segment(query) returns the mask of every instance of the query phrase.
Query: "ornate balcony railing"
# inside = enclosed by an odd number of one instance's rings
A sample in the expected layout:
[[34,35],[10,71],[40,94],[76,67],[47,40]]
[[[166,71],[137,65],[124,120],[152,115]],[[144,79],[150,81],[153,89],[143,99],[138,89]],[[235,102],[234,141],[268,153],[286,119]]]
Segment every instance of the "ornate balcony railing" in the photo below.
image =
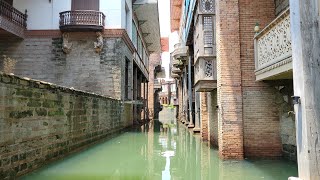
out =
[[77,10],[75,11],[65,11],[60,13],[60,29],[64,31],[73,31],[78,29],[85,30],[103,30],[103,29],[105,25],[105,15],[101,12],[97,11],[85,10]]
[[174,45],[174,50],[171,55],[172,55],[173,58],[177,60],[180,60],[186,63],[188,58],[188,50],[189,50],[188,46],[184,46],[180,43]]
[[257,80],[261,80],[270,78],[279,74],[292,70],[292,63],[291,65],[292,60],[291,56],[292,56],[291,36],[290,29],[290,13],[288,9],[280,15],[259,33],[255,37],[255,71]]
[[23,37],[24,35],[24,31],[27,27],[27,16],[25,11],[25,14],[16,9],[6,2],[2,0],[0,0],[0,28],[4,29],[5,30],[18,36]]

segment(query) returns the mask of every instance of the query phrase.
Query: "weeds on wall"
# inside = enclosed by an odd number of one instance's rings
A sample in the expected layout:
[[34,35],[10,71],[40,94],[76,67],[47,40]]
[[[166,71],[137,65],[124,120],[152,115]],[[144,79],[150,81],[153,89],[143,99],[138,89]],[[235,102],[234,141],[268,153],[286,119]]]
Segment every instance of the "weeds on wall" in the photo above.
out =
[[3,72],[7,74],[13,73],[14,71],[15,66],[17,61],[16,60],[6,56],[7,55],[3,55],[4,60],[3,61]]

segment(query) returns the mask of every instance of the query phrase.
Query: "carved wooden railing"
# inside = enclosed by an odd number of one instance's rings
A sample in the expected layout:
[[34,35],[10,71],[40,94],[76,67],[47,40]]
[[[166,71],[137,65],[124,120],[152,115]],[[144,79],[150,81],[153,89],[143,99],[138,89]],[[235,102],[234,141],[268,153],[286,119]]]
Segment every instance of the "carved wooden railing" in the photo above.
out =
[[69,11],[61,12],[60,15],[60,29],[61,27],[72,26],[89,26],[104,27],[105,25],[105,15],[101,12],[97,11],[85,10],[78,10],[74,11]]
[[291,61],[292,51],[291,41],[290,22],[290,13],[288,8],[285,12],[280,15],[259,33],[255,37],[255,65],[256,73],[266,68],[273,66],[276,68],[276,65],[281,66],[282,61]]
[[23,28],[24,29],[26,29],[27,25],[27,16],[25,12],[25,14],[16,9],[6,2],[2,0],[0,0],[0,17],[7,19],[10,22],[14,24]]

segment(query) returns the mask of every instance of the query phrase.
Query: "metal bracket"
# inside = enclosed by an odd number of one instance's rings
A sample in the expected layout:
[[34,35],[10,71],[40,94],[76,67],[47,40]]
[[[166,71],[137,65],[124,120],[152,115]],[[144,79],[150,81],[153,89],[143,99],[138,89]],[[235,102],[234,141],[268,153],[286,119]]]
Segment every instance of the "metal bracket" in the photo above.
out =
[[300,96],[291,96],[291,97],[293,101],[293,105],[300,104],[301,104]]

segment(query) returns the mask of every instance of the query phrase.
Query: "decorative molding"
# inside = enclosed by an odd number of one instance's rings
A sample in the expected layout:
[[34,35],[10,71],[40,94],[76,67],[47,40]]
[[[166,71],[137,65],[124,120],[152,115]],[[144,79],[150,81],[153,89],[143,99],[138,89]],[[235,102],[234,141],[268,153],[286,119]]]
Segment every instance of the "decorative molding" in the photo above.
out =
[[290,63],[292,62],[292,57],[290,57],[286,59],[276,63],[272,65],[267,67],[260,70],[255,71],[255,75],[259,75],[265,73],[269,71],[271,71],[275,69]]
[[275,20],[257,36],[255,38],[256,42],[255,43],[256,70],[263,69],[267,67],[283,60],[291,56],[292,54],[291,36],[290,27],[290,16],[286,13],[287,11]]
[[212,60],[205,60],[205,70],[204,74],[205,72],[205,77],[208,78],[212,77],[213,75],[213,65]]
[[215,13],[215,1],[213,0],[201,0],[200,3],[200,8],[202,13],[207,13],[211,14]]
[[64,53],[69,54],[71,52],[71,48],[73,44],[71,43],[69,43],[69,33],[63,33],[62,37],[63,37],[62,49]]
[[103,41],[103,37],[101,32],[96,32],[97,40],[97,42],[94,42],[94,48],[97,53],[100,53],[102,49],[104,44]]

